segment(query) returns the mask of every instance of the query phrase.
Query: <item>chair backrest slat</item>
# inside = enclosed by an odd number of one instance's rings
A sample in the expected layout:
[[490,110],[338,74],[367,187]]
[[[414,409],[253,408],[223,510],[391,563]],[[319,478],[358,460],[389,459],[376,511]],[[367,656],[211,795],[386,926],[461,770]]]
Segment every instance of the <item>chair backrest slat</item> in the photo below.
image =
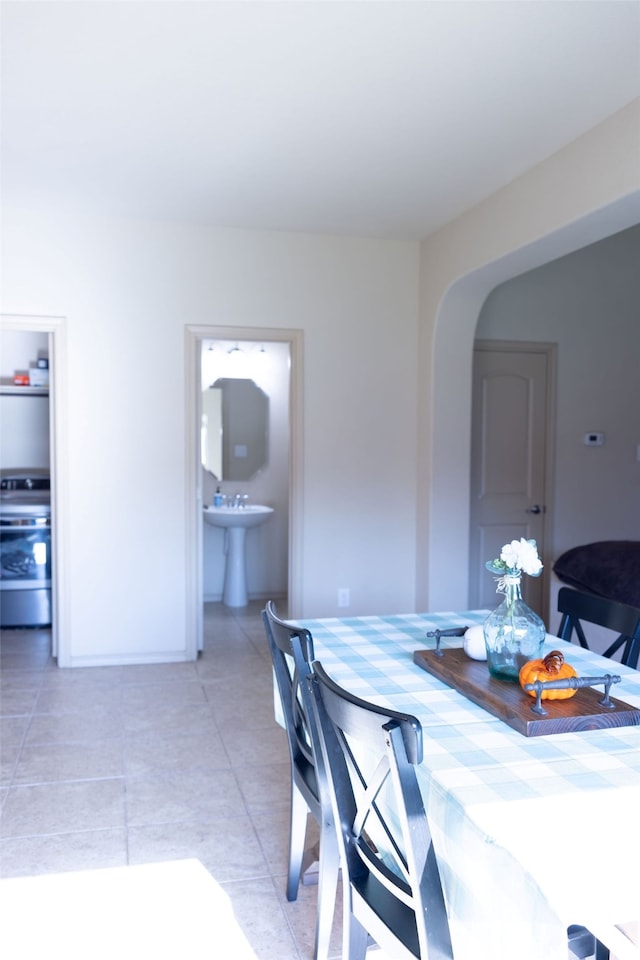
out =
[[[396,957],[427,957],[432,934],[445,946],[439,956],[449,956],[450,946],[446,914],[425,811],[414,767],[422,760],[422,728],[416,717],[362,700],[336,684],[316,660],[308,683],[313,695],[313,705],[340,845],[343,868],[345,935],[344,956],[350,956],[349,920],[354,920],[377,940],[382,930],[388,941],[377,943]],[[435,900],[441,907],[427,914],[427,904]]]
[[[310,664],[314,656],[313,640],[310,632],[303,628],[294,627],[277,617],[270,601],[263,612],[263,620],[270,648],[276,681],[284,715],[285,727],[288,738],[293,763],[304,763],[314,767],[314,759],[307,712],[304,706],[303,693],[301,685],[305,680],[305,664]],[[297,664],[294,656],[293,641],[297,638],[302,656]]]
[[288,740],[291,769],[291,792],[287,900],[294,900],[298,897],[307,832],[307,811],[311,812],[318,824],[320,834],[317,915],[314,960],[326,960],[329,953],[339,872],[339,856],[336,830],[333,823],[332,805],[317,734],[310,690],[307,682],[314,653],[312,634],[297,624],[279,619],[272,601],[268,601],[263,612],[263,620],[272,660]]

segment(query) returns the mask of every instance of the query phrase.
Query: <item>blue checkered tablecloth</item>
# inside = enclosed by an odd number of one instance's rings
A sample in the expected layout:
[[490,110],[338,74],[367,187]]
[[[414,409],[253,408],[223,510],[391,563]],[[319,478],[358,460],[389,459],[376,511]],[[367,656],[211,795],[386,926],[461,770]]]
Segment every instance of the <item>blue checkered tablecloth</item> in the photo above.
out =
[[[489,611],[447,612],[300,621],[312,632],[316,657],[336,681],[357,695],[415,715],[423,726],[424,760],[417,771],[445,891],[456,960],[567,960],[566,927],[571,923],[589,923],[589,916],[605,923],[626,921],[640,916],[640,842],[636,819],[640,806],[640,726],[527,738],[413,663],[413,652],[436,644],[425,636],[429,630],[482,623]],[[574,645],[567,646],[580,676],[619,673],[623,680],[611,689],[611,695],[640,708],[640,674]],[[461,637],[441,639],[442,647],[463,645]],[[548,650],[565,642],[547,637]]]

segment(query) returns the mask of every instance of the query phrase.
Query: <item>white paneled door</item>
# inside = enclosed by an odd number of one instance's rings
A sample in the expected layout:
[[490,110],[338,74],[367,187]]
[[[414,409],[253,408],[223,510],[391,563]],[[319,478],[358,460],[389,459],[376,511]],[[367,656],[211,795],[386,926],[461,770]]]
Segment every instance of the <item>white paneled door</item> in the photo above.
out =
[[[495,577],[485,569],[485,562],[499,556],[502,545],[520,537],[536,540],[546,570],[549,564],[545,554],[545,536],[547,525],[551,398],[553,349],[549,344],[530,345],[484,341],[475,345],[473,367],[470,532],[470,607],[495,607],[501,599],[496,593]],[[547,577],[533,578],[524,576],[523,581],[523,597],[530,606],[543,616],[547,613],[544,602]]]

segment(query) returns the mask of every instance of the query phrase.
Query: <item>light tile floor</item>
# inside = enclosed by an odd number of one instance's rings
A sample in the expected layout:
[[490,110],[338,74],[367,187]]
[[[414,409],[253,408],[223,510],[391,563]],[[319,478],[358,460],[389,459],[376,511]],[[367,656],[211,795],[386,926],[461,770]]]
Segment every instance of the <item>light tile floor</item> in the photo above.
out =
[[[205,605],[205,648],[196,663],[59,670],[50,656],[49,631],[4,630],[2,636],[1,739],[0,794],[3,806],[0,833],[0,877],[15,877],[197,857],[230,895],[236,915],[259,960],[308,960],[312,957],[317,887],[302,885],[297,902],[287,903],[285,893],[290,768],[284,731],[273,720],[273,691],[270,659],[260,615],[263,602],[235,611],[214,603]],[[332,940],[332,957],[340,957],[339,915]],[[310,817],[310,843],[318,838]]]
[[[289,765],[285,733],[274,721],[271,664],[260,613],[264,603],[256,602],[235,612],[219,603],[205,604],[205,648],[195,663],[59,670],[50,656],[49,631],[6,630],[2,632],[0,706],[0,798],[3,806],[0,830],[0,877],[30,876],[195,857],[202,862],[231,898],[235,915],[258,960],[312,960],[317,887],[301,886],[297,902],[288,903],[285,896],[289,795]],[[340,958],[340,907],[338,903],[331,948],[331,960]],[[309,818],[309,845],[318,841],[314,820]],[[386,959],[374,945],[369,951],[376,960]]]

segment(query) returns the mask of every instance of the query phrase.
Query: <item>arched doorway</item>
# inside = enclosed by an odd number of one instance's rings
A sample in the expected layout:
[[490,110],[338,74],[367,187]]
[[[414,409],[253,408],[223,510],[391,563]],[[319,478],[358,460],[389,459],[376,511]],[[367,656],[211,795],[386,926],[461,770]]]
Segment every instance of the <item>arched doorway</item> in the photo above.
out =
[[[468,602],[468,572],[466,568],[469,532],[471,406],[472,360],[476,326],[481,307],[489,293],[502,282],[631,226],[638,221],[640,192],[635,192],[605,207],[594,211],[465,274],[461,273],[444,293],[434,310],[433,330],[422,332],[426,341],[431,335],[430,378],[423,387],[422,403],[430,413],[430,420],[423,425],[420,468],[428,494],[420,496],[418,508],[417,606],[422,609],[464,609]],[[429,352],[428,343],[422,349]]]

